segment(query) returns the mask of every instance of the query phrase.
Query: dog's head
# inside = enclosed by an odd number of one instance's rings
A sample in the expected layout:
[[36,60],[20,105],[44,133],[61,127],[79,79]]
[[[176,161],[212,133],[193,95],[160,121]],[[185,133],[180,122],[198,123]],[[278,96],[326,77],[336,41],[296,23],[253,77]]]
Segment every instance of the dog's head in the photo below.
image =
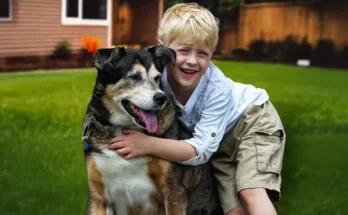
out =
[[126,49],[122,47],[117,47],[113,49],[101,49],[96,52],[96,67],[98,72],[91,102],[90,103],[88,109],[101,123],[114,125],[124,127],[134,128],[138,127],[145,129],[150,133],[155,133],[157,130],[157,114],[165,105],[167,101],[167,96],[160,88],[161,74],[165,66],[169,63],[175,63],[175,51],[163,46],[155,46],[146,51],[140,50]]

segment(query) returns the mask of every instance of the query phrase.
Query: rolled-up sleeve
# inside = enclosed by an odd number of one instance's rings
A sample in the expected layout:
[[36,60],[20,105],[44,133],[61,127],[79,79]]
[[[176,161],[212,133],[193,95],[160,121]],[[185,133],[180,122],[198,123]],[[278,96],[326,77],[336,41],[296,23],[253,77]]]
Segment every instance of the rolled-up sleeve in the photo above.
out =
[[213,90],[206,102],[201,115],[200,119],[194,127],[193,138],[185,140],[184,141],[192,145],[195,149],[198,156],[195,157],[187,161],[180,163],[186,165],[197,165],[202,164],[207,162],[212,155],[218,148],[219,144],[222,139],[224,135],[225,131],[229,118],[230,113],[234,104],[232,97],[231,91],[227,90],[225,91],[217,90]]

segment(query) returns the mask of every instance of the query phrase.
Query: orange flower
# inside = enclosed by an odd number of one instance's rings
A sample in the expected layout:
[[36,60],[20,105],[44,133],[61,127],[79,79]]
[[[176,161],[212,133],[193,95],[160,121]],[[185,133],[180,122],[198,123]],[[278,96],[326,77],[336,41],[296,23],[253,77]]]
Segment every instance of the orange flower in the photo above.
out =
[[101,44],[101,40],[100,39],[87,36],[81,39],[81,43],[84,47],[89,53],[93,53],[100,48]]

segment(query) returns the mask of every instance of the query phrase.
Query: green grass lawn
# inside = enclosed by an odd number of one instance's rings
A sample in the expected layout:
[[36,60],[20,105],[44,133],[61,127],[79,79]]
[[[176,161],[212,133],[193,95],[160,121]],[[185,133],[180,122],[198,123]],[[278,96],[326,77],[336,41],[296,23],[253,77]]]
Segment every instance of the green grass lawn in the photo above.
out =
[[[32,214],[72,215],[84,214],[87,197],[86,169],[83,156],[81,139],[81,123],[94,83],[96,72],[88,69],[62,72],[9,74],[0,74],[0,191],[0,213],[5,215]],[[283,170],[282,199],[276,206],[279,214],[299,215],[338,214],[348,214],[347,200],[348,182],[348,71],[313,68],[300,68],[291,66],[215,61],[216,65],[235,81],[252,84],[267,90],[283,121],[287,134],[287,140]]]

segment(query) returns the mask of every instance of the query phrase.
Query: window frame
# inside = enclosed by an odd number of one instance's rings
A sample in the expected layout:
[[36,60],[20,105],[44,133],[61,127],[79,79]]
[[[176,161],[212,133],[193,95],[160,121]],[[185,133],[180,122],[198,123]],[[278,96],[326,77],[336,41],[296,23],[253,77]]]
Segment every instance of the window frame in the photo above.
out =
[[4,18],[0,17],[0,22],[5,22],[12,21],[12,15],[13,5],[13,1],[12,0],[8,0],[9,2],[9,9],[8,7],[9,11],[9,17],[8,18]]
[[111,6],[111,2],[110,0],[106,0],[106,8],[107,6],[106,13],[106,18],[105,20],[89,19],[83,19],[82,16],[83,5],[83,0],[78,0],[78,16],[77,18],[69,17],[66,16],[66,12],[67,2],[69,0],[62,0],[62,24],[65,25],[90,25],[105,26],[109,26],[111,14],[111,9],[110,11]]

